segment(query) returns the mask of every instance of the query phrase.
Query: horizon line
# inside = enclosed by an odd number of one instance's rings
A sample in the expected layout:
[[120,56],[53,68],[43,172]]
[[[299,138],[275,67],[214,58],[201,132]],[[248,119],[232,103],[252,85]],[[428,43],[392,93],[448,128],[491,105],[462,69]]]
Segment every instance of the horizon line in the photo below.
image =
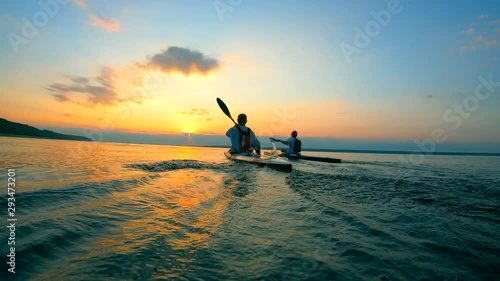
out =
[[[445,151],[425,152],[417,150],[412,151],[410,150],[388,150],[366,149],[342,149],[320,148],[306,148],[301,150],[304,152],[328,152],[351,153],[359,153],[382,154],[399,154],[408,155],[412,154],[417,155],[439,155],[446,156],[446,155],[453,156],[500,156],[500,153],[496,152],[457,152]],[[92,140],[93,143],[115,143],[126,144],[149,145],[171,146],[180,147],[209,148],[229,148],[228,145],[208,145],[178,144],[137,142],[117,141],[98,141]],[[80,140],[72,140],[56,139],[26,136],[16,135],[0,134],[0,137],[21,138],[25,138],[60,141],[82,141]],[[272,150],[272,147],[266,146],[262,146],[262,149],[267,150]]]

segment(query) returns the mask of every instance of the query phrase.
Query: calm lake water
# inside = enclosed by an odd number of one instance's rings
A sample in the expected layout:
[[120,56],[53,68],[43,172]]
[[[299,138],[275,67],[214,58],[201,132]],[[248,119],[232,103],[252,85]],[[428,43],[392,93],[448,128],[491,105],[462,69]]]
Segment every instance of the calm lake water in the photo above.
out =
[[8,225],[8,169],[15,169],[15,274],[8,272],[9,238],[12,234],[6,226],[0,232],[1,280],[500,280],[500,157],[466,156],[425,156],[422,163],[413,164],[400,159],[406,155],[348,153],[307,153],[344,159],[340,164],[294,161],[294,170],[288,173],[244,163],[230,162],[223,157],[224,149],[111,143],[97,143],[0,137],[0,203],[4,224]]

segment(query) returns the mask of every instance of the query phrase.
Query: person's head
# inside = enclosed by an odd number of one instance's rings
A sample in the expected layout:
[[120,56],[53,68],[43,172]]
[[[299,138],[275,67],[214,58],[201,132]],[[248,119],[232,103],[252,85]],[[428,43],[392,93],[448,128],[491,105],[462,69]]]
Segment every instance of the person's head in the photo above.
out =
[[294,130],[291,134],[292,137],[295,138],[296,138],[298,134],[297,135],[297,131]]
[[241,125],[245,125],[247,122],[247,116],[244,114],[242,113],[238,115],[237,120],[238,124]]

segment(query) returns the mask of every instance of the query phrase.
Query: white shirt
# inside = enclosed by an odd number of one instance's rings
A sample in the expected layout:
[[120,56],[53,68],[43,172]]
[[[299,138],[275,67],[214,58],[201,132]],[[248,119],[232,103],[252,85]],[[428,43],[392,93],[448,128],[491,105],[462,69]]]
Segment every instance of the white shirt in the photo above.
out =
[[[234,126],[233,126],[226,132],[226,136],[230,138],[232,146],[230,150],[232,152],[237,152],[237,151],[240,147],[244,145],[244,137],[242,137],[242,144],[239,144],[240,139],[240,135],[238,129]],[[251,131],[250,134],[250,147],[259,147],[260,149],[260,143],[258,139],[256,137],[253,131]],[[245,126],[241,126],[240,124],[240,129],[244,132],[248,131],[248,128]]]

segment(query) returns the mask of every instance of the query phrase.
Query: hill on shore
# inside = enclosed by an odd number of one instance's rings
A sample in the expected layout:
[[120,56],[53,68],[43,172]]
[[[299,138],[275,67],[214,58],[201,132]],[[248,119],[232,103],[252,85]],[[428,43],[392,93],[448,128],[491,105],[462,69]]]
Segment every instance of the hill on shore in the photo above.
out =
[[0,135],[13,136],[28,137],[43,138],[54,139],[69,140],[92,141],[91,139],[83,136],[67,135],[58,133],[48,130],[40,130],[34,127],[24,124],[12,122],[6,119],[0,118]]

